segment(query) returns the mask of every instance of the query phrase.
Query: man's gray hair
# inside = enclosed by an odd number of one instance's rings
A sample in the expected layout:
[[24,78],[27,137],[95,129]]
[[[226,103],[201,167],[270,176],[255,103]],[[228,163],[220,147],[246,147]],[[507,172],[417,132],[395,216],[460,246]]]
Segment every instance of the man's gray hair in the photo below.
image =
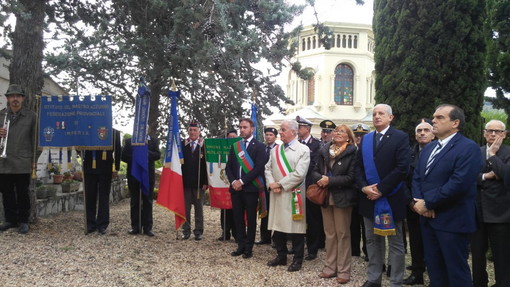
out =
[[296,120],[290,119],[288,120],[284,120],[281,124],[281,125],[286,124],[287,124],[289,129],[295,131],[297,134],[298,128],[298,124]]
[[392,109],[390,105],[386,104],[377,104],[374,108],[374,109],[380,106],[380,107],[384,107],[385,108],[386,112],[388,115],[392,115]]
[[493,119],[486,123],[485,128],[486,129],[487,129],[489,125],[493,123],[497,123],[501,125],[503,128],[503,130],[506,130],[506,126],[502,121]]

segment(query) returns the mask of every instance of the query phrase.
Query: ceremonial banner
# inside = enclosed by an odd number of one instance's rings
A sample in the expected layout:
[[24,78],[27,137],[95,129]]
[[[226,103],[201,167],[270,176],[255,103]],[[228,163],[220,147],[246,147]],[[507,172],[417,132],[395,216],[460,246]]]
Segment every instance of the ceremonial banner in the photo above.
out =
[[57,148],[66,147],[73,147],[80,149],[99,150],[112,150],[112,109],[111,96],[67,96],[44,96],[41,98],[39,132],[39,147]]
[[175,225],[177,231],[186,220],[184,197],[184,191],[182,177],[182,171],[181,166],[183,157],[179,134],[179,127],[177,111],[177,100],[180,95],[180,91],[169,91],[167,96],[171,97],[171,109],[169,121],[167,144],[163,169],[160,179],[160,183],[157,201],[158,204],[166,208],[175,214]]
[[242,138],[223,138],[221,139],[205,139],[205,144],[206,162],[208,175],[210,202],[211,207],[214,207],[224,209],[231,209],[232,206],[229,189],[229,182],[225,170],[228,155],[233,144]]
[[148,196],[151,194],[149,180],[148,155],[147,130],[147,126],[150,102],[150,91],[147,87],[143,79],[141,77],[135,104],[135,115],[133,131],[133,135],[131,139],[132,149],[132,163],[131,174],[139,183],[144,194]]
[[251,118],[254,123],[254,131],[253,135],[256,140],[258,135],[257,130],[257,108],[254,102],[251,105]]

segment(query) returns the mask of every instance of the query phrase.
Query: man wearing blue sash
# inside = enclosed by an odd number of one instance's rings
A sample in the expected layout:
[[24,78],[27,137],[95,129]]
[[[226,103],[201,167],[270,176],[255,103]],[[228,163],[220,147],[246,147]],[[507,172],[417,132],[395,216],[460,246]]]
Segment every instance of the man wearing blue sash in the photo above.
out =
[[409,168],[410,160],[409,139],[407,134],[390,126],[393,116],[391,106],[384,104],[377,104],[373,110],[373,124],[376,130],[364,136],[358,154],[358,166],[356,174],[356,182],[361,189],[359,204],[359,212],[364,218],[367,241],[367,248],[369,260],[367,280],[362,287],[380,287],[381,283],[385,253],[385,238],[388,237],[389,249],[389,263],[392,267],[390,279],[391,286],[402,286],[405,266],[405,250],[403,242],[402,222],[405,217],[407,204],[410,200],[403,182],[406,178]]
[[[251,258],[256,233],[257,211],[259,192],[264,191],[264,169],[268,158],[266,153],[264,144],[253,137],[253,132],[255,131],[254,122],[248,118],[243,118],[240,122],[239,129],[242,140],[235,143],[231,149],[225,170],[230,184],[230,189],[234,219],[236,238],[238,246],[236,250],[231,253],[232,256],[241,256],[246,259]],[[245,225],[245,215],[246,217],[247,225]]]

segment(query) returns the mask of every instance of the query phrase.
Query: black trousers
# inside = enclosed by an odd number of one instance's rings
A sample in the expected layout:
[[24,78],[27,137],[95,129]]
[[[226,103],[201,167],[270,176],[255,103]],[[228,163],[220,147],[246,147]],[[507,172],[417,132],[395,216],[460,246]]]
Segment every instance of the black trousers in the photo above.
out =
[[236,236],[235,231],[235,227],[233,214],[233,210],[231,209],[221,209],[220,213],[220,217],[222,232],[221,236],[228,241],[231,237],[231,235],[235,238]]
[[[358,213],[358,207],[354,206],[352,210],[350,229],[351,233],[351,256],[361,256],[361,251],[363,251],[364,255],[368,258],[366,243],[366,238],[364,224],[363,216]],[[362,248],[359,247],[362,242]]]
[[420,224],[420,216],[408,207],[407,212],[407,218],[406,218],[409,235],[409,242],[411,254],[412,263],[411,264],[413,273],[423,273],[425,270],[424,249],[423,246],[422,234]]
[[[131,226],[133,230],[144,231],[144,232],[151,231],[153,226],[153,197],[154,183],[150,183],[149,190],[149,195],[145,195],[142,191],[139,182],[134,178],[128,175],[128,186],[130,193],[130,208]],[[141,211],[140,208],[140,197],[141,199]],[[141,218],[141,224],[139,223]],[[139,229],[141,225],[142,229]]]
[[275,244],[277,252],[277,256],[280,258],[286,258],[288,252],[287,243],[287,239],[292,239],[292,247],[294,252],[294,256],[293,261],[295,262],[302,263],[304,256],[304,238],[305,234],[289,234],[277,231],[273,231],[273,241]]
[[90,229],[106,229],[109,224],[109,201],[112,175],[111,173],[101,174],[91,174],[87,173],[84,178],[86,199],[86,206],[87,228]]
[[24,223],[28,223],[30,211],[29,185],[30,183],[30,174],[0,174],[0,190],[3,194],[3,204],[5,216],[5,221],[13,224]]
[[473,234],[471,242],[472,264],[473,282],[475,287],[483,286],[487,287],[488,281],[488,276],[486,266],[486,253],[490,244],[494,261],[494,271],[495,275],[496,287],[510,286],[510,248],[507,246],[510,241],[510,223],[479,223],[477,231]]
[[[256,232],[257,210],[258,197],[258,192],[246,192],[242,191],[231,191],[231,196],[233,211],[236,236],[236,240],[238,244],[238,250],[251,251],[253,248]],[[245,214],[246,216],[247,226],[245,223]]]
[[324,248],[325,244],[325,237],[323,223],[321,208],[320,206],[306,199],[306,224],[307,222],[306,241],[308,254],[316,255],[319,248]]

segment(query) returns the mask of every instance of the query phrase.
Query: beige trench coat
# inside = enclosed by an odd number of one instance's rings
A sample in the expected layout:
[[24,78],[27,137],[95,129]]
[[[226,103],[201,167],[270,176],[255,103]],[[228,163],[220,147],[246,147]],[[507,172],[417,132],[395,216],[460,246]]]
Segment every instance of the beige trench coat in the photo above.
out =
[[293,172],[284,177],[280,173],[276,159],[276,147],[272,149],[270,158],[265,167],[265,173],[266,183],[269,190],[269,184],[276,182],[281,183],[283,190],[279,193],[270,192],[270,205],[268,223],[268,229],[279,232],[305,234],[306,232],[306,213],[304,212],[304,216],[302,220],[293,220],[291,202],[292,197],[291,190],[302,182],[301,190],[301,194],[303,201],[303,211],[306,211],[305,201],[306,203],[306,192],[304,183],[310,162],[310,151],[308,147],[295,140],[292,144],[285,149],[285,154],[288,161],[293,170]]

